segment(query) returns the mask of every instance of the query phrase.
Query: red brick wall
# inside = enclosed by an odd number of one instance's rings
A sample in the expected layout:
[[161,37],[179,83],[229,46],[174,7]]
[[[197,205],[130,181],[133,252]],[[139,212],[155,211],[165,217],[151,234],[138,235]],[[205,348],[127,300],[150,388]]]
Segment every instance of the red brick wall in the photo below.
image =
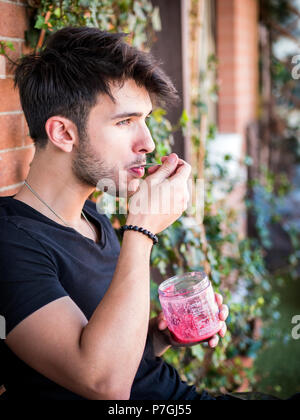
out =
[[[23,114],[21,108],[18,91],[13,89],[13,70],[5,57],[0,56],[0,196],[11,195],[15,194],[19,189],[29,170],[29,164],[33,158],[34,150],[32,141],[28,135],[28,128]],[[25,1],[18,0],[14,1],[4,0],[0,0],[0,41],[8,41],[12,42],[15,48],[14,52],[7,50],[10,58],[14,60],[26,51],[24,44],[24,32],[27,26],[27,13]]]
[[220,87],[220,92],[218,112],[218,119],[219,131],[222,133],[239,133],[244,135],[247,124],[256,117],[258,94],[258,0],[217,0],[217,53],[219,61],[218,76]]

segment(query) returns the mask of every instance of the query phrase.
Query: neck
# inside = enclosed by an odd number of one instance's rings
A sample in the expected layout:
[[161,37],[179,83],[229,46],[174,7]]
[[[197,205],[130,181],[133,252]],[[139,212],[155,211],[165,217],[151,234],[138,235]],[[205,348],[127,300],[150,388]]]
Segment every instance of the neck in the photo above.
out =
[[[34,158],[31,164],[30,170],[26,180],[32,189],[65,221],[71,226],[75,226],[79,224],[81,219],[81,213],[85,202],[92,193],[94,192],[95,188],[81,184],[74,176],[71,169],[71,162],[66,162],[65,156],[50,157],[48,153],[40,152]],[[24,185],[14,198],[24,202],[51,219],[57,221],[57,217],[34,194]],[[55,161],[55,165],[50,163]]]

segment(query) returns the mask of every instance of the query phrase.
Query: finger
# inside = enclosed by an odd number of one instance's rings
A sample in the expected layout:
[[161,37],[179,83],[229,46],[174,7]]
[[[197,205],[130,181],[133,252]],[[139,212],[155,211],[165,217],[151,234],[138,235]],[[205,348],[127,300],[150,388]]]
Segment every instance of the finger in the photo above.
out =
[[170,177],[170,180],[174,180],[173,181],[181,179],[180,180],[180,181],[185,180],[187,181],[191,173],[191,164],[190,166],[187,162],[181,161],[184,162],[180,164],[176,169],[176,173]]
[[158,318],[161,319],[165,319],[164,313],[162,310],[160,313],[159,311]]
[[226,321],[226,320],[228,317],[229,313],[229,309],[227,305],[222,305],[220,308],[219,317],[221,321]]
[[[155,173],[162,165],[161,164],[157,164],[157,165],[149,167],[150,168],[147,168],[149,174]],[[165,156],[161,157],[161,159],[162,163],[164,163],[168,157],[169,156]],[[178,163],[182,162],[182,160],[180,159],[178,159]]]
[[[157,166],[151,167],[148,170],[148,174],[150,175],[156,172],[161,166],[162,165],[155,165]],[[178,159],[178,164],[177,166],[171,175],[171,176],[175,174],[178,168],[178,167],[182,166],[185,162],[181,159]],[[168,157],[169,156],[163,156],[161,159],[162,163],[164,164]]]
[[167,329],[168,326],[166,321],[164,320],[160,320],[158,324],[158,328],[159,330],[163,330]]
[[216,334],[214,337],[209,340],[209,345],[211,348],[215,348],[218,344],[219,342],[219,338]]
[[225,322],[223,322],[222,325],[222,327],[218,333],[220,337],[221,335],[222,339],[226,334],[227,330],[227,326]]
[[163,312],[160,312],[158,316],[157,317],[157,325],[159,330],[165,330],[167,327],[167,322],[166,320]]
[[155,165],[157,166],[149,167],[148,170],[148,174],[150,175],[156,172],[161,166],[162,165]]
[[178,158],[177,154],[173,153],[164,161],[164,162],[160,167],[152,176],[152,178],[157,184],[164,181],[166,179],[170,177],[171,175],[175,170],[177,168]]
[[[178,158],[178,165],[181,165],[185,163],[186,162],[182,159]],[[161,159],[162,162],[166,162],[164,161],[169,157],[167,156],[163,156]]]
[[[151,175],[157,171],[162,165],[161,164],[157,164],[157,165],[149,167],[148,169],[147,167],[148,174]],[[164,163],[168,157],[169,156],[163,156],[161,159],[162,163]]]
[[171,177],[175,175],[177,173],[178,169],[179,168],[185,164],[185,163],[182,159],[178,159],[178,163],[176,167],[173,172],[172,171]]
[[217,293],[215,293],[215,295],[216,301],[219,307],[222,305],[223,301],[223,296],[221,294]]

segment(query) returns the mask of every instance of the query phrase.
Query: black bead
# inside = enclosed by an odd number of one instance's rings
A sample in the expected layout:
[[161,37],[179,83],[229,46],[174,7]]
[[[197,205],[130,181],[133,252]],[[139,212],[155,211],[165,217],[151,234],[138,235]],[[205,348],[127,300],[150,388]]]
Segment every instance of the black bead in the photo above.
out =
[[131,225],[125,225],[120,228],[120,231],[123,233],[128,230],[138,231],[146,235],[151,239],[152,239],[154,245],[156,245],[158,243],[158,239],[156,235],[146,229],[145,229],[142,227],[135,226]]

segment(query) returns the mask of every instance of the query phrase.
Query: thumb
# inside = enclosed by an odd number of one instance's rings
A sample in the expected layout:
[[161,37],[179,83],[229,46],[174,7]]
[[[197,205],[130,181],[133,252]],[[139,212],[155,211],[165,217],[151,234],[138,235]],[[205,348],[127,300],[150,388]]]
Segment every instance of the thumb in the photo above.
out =
[[161,312],[157,318],[158,324],[158,329],[160,330],[164,330],[166,329],[168,325],[163,312]]
[[179,157],[176,155],[178,154],[172,153],[163,163],[159,169],[150,177],[158,183],[159,183],[163,181],[169,177],[175,170],[177,166]]
[[163,330],[167,329],[168,325],[166,321],[165,320],[161,320],[158,324],[158,329],[162,331]]

